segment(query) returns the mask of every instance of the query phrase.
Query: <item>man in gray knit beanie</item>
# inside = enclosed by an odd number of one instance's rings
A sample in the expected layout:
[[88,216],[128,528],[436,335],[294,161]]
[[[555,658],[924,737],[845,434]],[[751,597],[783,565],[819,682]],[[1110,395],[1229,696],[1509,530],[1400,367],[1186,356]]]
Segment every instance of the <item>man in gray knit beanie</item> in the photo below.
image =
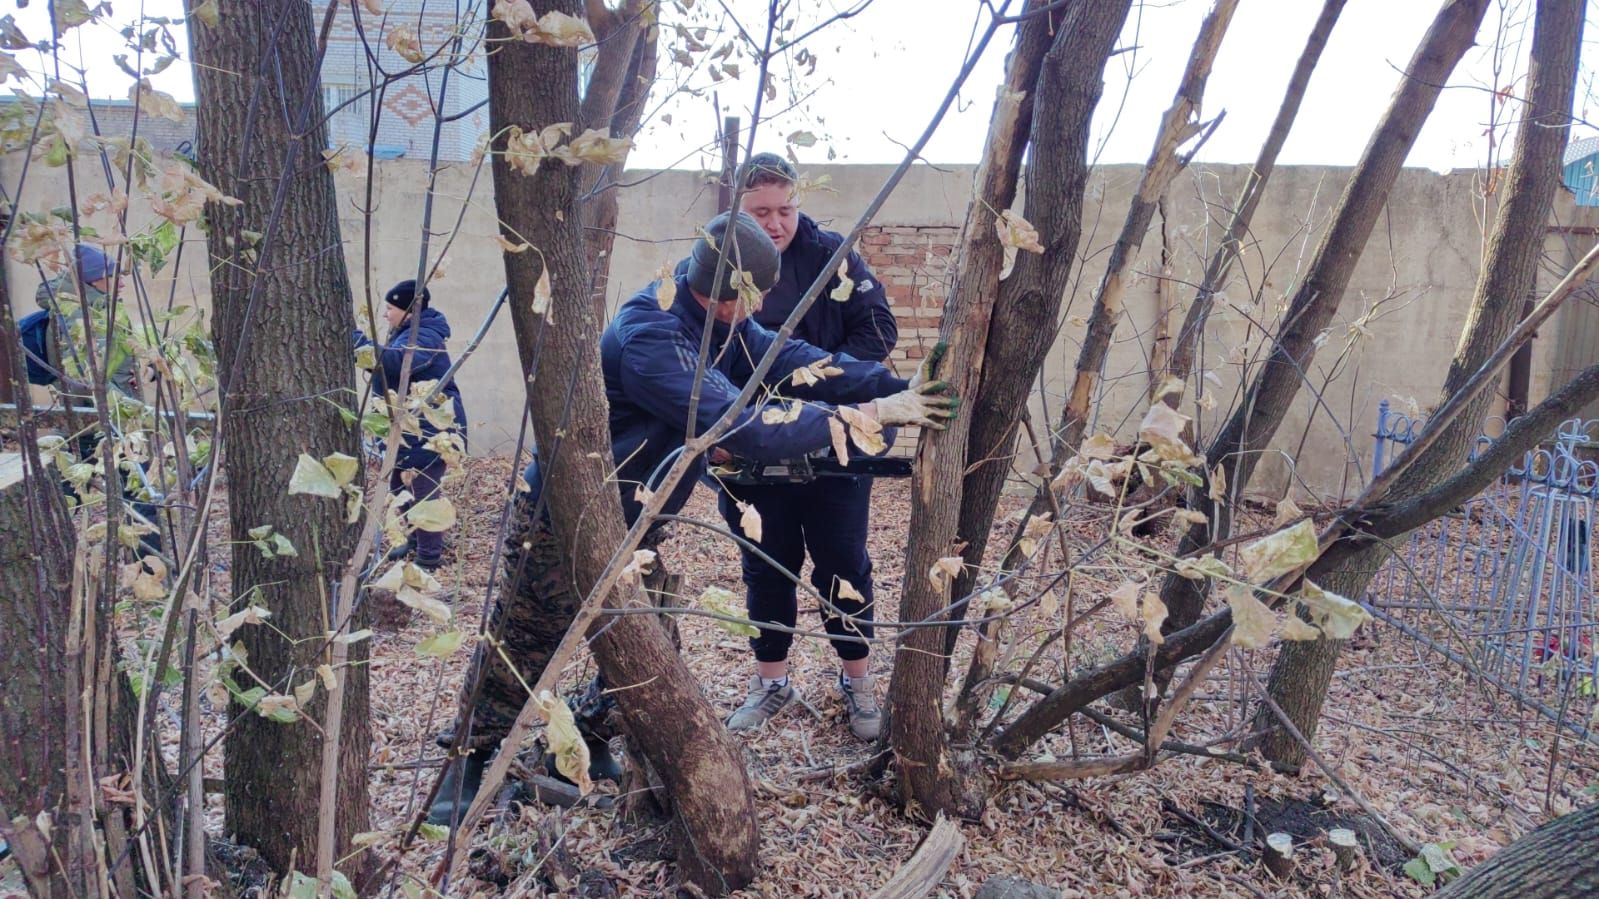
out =
[[[719,214],[704,227],[705,234],[695,241],[687,261],[688,287],[698,295],[719,303],[739,298],[739,278],[732,275],[735,271],[749,278],[754,290],[752,295],[764,294],[777,283],[780,272],[781,256],[775,245],[755,219],[746,213],[738,212],[735,216],[728,213]],[[726,262],[720,261],[725,243]],[[720,263],[721,277],[716,278]],[[732,241],[726,239],[731,229]]]

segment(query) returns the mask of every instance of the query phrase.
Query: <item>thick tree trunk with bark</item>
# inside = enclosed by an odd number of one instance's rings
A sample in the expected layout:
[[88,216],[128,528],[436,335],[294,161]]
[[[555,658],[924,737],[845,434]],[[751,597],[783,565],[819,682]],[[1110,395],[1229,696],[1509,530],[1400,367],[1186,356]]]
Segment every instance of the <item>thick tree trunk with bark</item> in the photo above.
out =
[[[1130,7],[1130,0],[1070,5],[1054,22],[1043,20],[1024,26],[1024,37],[1017,54],[1032,53],[1029,41],[1053,40],[1036,72],[1031,123],[1031,151],[1027,163],[1027,190],[1023,215],[1037,230],[1044,253],[1019,252],[1008,277],[1000,282],[985,350],[985,368],[977,395],[963,403],[963,414],[971,416],[967,455],[970,465],[962,485],[958,538],[967,544],[962,554],[969,568],[954,582],[952,596],[967,596],[975,584],[974,572],[986,550],[998,500],[1011,469],[1027,395],[1057,334],[1060,311],[1076,261],[1088,169],[1087,151],[1090,122],[1102,91],[1104,66]],[[975,721],[970,704],[976,701],[975,680],[968,675],[963,692],[963,721]],[[959,631],[951,627],[945,639],[945,654],[952,653]]]
[[[1521,120],[1502,199],[1470,311],[1440,397],[1440,402],[1458,391],[1518,323],[1526,297],[1534,290],[1546,226],[1562,175],[1561,162],[1567,139],[1578,66],[1584,6],[1583,0],[1540,0],[1537,7],[1528,78],[1530,92],[1526,113]],[[1285,642],[1273,666],[1267,690],[1308,739],[1313,737],[1342,646],[1341,641]],[[1486,390],[1443,429],[1438,441],[1410,463],[1394,484],[1391,495],[1395,502],[1418,496],[1453,476],[1467,457],[1494,397]],[[1307,576],[1329,590],[1351,597],[1361,596],[1386,551],[1378,546],[1318,562]],[[1260,745],[1265,757],[1281,770],[1297,770],[1304,760],[1303,745],[1290,737],[1268,707],[1257,712],[1256,732],[1264,732]]]
[[[39,419],[30,403],[21,356],[0,357],[0,378],[13,386],[17,402],[16,440],[21,452],[0,454],[0,529],[16,537],[0,544],[0,635],[0,726],[0,838],[6,838],[32,897],[80,897],[95,894],[103,880],[122,895],[161,891],[160,872],[145,869],[128,850],[131,816],[128,806],[98,803],[98,779],[126,775],[134,769],[136,717],[141,707],[120,667],[114,620],[115,589],[103,582],[106,569],[93,553],[81,556],[74,524],[59,487],[59,473],[43,464],[37,448]],[[5,279],[0,277],[0,340],[16,344],[18,337]],[[159,847],[165,822],[157,821],[145,845]],[[164,772],[156,771],[154,781],[161,784]],[[36,829],[42,821],[50,832]]]
[[[31,895],[40,899],[96,894],[96,856],[84,843],[79,828],[68,823],[91,814],[88,789],[93,773],[82,770],[83,725],[81,652],[73,647],[81,641],[82,610],[73,610],[72,569],[75,539],[53,471],[36,467],[24,478],[24,460],[16,453],[0,457],[0,529],[17,537],[0,542],[0,634],[0,678],[6,685],[0,692],[0,813],[10,820],[0,821],[0,833],[7,837]],[[34,827],[41,812],[62,823],[46,837]]]
[[1097,290],[1055,444],[1057,460],[1069,455],[1080,444],[1101,379],[1113,334],[1124,310],[1126,285],[1160,199],[1187,161],[1178,155],[1178,149],[1200,133],[1205,126],[1198,120],[1208,76],[1237,4],[1237,0],[1218,0],[1200,27],[1172,106],[1164,113],[1153,149],[1139,180],[1118,238],[1111,249],[1107,270]]
[[[1037,74],[1053,37],[1047,16],[1033,16],[1022,24],[995,107],[982,164],[976,174],[974,202],[969,206],[954,285],[945,305],[942,339],[949,347],[935,376],[949,383],[958,396],[976,396],[982,378],[988,335],[1005,253],[995,229],[999,211],[1011,206],[1030,127]],[[889,739],[896,763],[902,803],[915,806],[930,819],[939,812],[952,817],[977,818],[986,799],[974,772],[974,758],[953,756],[942,712],[942,695],[948,667],[943,628],[918,628],[904,632],[897,646],[889,692]],[[956,554],[962,484],[966,469],[971,417],[960,414],[945,431],[924,433],[919,441],[912,490],[911,523],[901,602],[901,617],[910,620],[948,620],[949,591],[937,588],[928,575],[938,559]],[[1026,6],[1029,11],[1048,5],[1035,0]]]
[[[530,177],[506,164],[503,136],[496,142],[493,172],[498,210],[509,239],[527,238],[539,251],[505,255],[506,276],[513,300],[510,306],[522,364],[533,376],[528,388],[552,525],[563,546],[570,547],[573,579],[580,592],[593,589],[627,532],[615,484],[607,480],[611,457],[607,407],[597,347],[603,320],[591,300],[581,217],[579,171],[550,158]],[[629,735],[664,781],[682,831],[678,847],[681,876],[707,891],[722,894],[749,884],[757,870],[758,832],[750,785],[740,749],[727,733],[658,621],[645,615],[600,619],[591,635],[599,667],[616,694]],[[502,135],[511,124],[530,131],[579,118],[576,51],[509,40],[502,22],[490,23],[489,38],[499,49],[489,57],[491,131]],[[535,286],[546,273],[553,293],[549,319],[531,311]],[[620,586],[608,604],[642,604],[648,601],[636,584]],[[540,13],[553,9],[577,16],[583,11],[575,0],[535,3]]]
[[[294,0],[219,0],[217,25],[196,21],[191,32],[198,96],[198,159],[203,177],[243,205],[208,207],[207,247],[211,258],[214,322],[223,410],[222,441],[229,486],[233,594],[241,604],[260,604],[272,611],[272,627],[243,627],[236,636],[248,655],[248,665],[274,692],[288,694],[328,659],[321,637],[341,615],[328,601],[353,548],[354,530],[343,521],[343,502],[287,493],[298,455],[361,454],[356,435],[335,406],[353,398],[352,305],[339,231],[333,178],[320,157],[326,142],[318,74],[321,53],[310,5]],[[318,819],[337,814],[337,857],[346,857],[352,835],[368,829],[368,674],[363,643],[351,647],[340,746],[338,807],[319,808],[319,775],[323,736],[310,720],[278,724],[235,702],[229,707],[233,724],[225,744],[227,829],[281,871],[293,865],[309,870],[316,860]],[[268,523],[290,538],[299,555],[265,559],[245,532]],[[328,694],[320,690],[301,712],[321,722]],[[241,672],[240,687],[254,685]]]
[[[1448,77],[1474,40],[1488,0],[1447,0],[1423,38],[1391,102],[1354,171],[1303,280],[1295,292],[1267,358],[1232,415],[1206,451],[1207,469],[1221,466],[1231,498],[1242,496],[1259,460],[1289,410],[1317,348],[1318,337],[1333,317],[1399,172]],[[1166,578],[1160,595],[1169,612],[1165,626],[1175,633],[1200,619],[1206,595],[1204,584],[1172,573]],[[1212,501],[1204,489],[1189,491],[1188,506],[1207,515],[1208,523],[1192,525],[1179,543],[1178,555],[1194,552],[1229,533],[1230,506]]]
[[1590,806],[1547,823],[1503,850],[1436,894],[1437,899],[1564,899],[1599,895],[1599,857],[1591,850],[1599,844],[1599,804]]

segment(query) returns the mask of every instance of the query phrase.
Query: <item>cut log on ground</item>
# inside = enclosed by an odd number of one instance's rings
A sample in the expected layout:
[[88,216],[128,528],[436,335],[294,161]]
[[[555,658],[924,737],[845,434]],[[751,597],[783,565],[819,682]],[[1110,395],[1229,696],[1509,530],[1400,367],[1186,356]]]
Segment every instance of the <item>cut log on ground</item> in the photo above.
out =
[[873,899],[919,899],[931,893],[943,879],[945,874],[960,854],[964,843],[964,838],[957,825],[947,818],[940,816],[927,836],[910,859],[873,895]]

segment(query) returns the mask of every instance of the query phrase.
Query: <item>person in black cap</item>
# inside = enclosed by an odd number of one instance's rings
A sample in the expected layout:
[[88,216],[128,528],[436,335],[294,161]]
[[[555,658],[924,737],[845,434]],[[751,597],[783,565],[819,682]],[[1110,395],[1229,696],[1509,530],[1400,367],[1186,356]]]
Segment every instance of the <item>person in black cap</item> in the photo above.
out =
[[[651,284],[622,304],[599,340],[615,474],[626,520],[630,525],[642,511],[640,486],[650,490],[683,448],[690,407],[695,407],[694,433],[704,434],[732,405],[777,337],[750,318],[780,274],[778,250],[754,219],[743,212],[713,218],[670,284]],[[527,699],[527,684],[535,684],[581,605],[582,595],[574,586],[564,550],[545,516],[506,540],[506,590],[498,592],[487,630],[501,635],[495,652],[480,646],[465,681],[457,728],[467,727],[466,756],[451,762],[429,815],[433,824],[449,823],[467,807],[478,788],[484,767]],[[941,382],[905,381],[880,364],[823,351],[797,340],[788,340],[761,383],[768,391],[738,415],[719,445],[740,458],[776,462],[831,446],[830,421],[845,404],[883,425],[915,425],[942,429],[957,405]],[[594,702],[579,710],[578,723],[591,748],[591,778],[617,773],[601,740],[589,738],[609,702]],[[662,514],[675,514],[685,504],[704,468],[703,457],[667,498]],[[528,489],[518,495],[524,511],[535,509],[543,481],[537,456],[524,474]],[[812,385],[801,385],[792,378],[796,369],[825,367],[830,373]],[[702,379],[696,379],[705,328],[712,330]],[[482,667],[483,685],[473,706],[464,705]],[[645,545],[655,545],[660,535],[652,528]]]
[[[452,366],[446,347],[452,331],[444,315],[430,305],[430,291],[424,286],[418,295],[414,279],[397,283],[385,294],[385,319],[388,326],[388,341],[378,349],[371,376],[374,390],[380,395],[398,389],[406,352],[412,351],[409,385],[440,381]],[[440,452],[465,452],[467,421],[458,385],[451,379],[441,386],[435,399],[440,411],[419,417],[421,434],[406,434],[389,481],[391,491],[409,490],[413,503],[437,497],[447,466]],[[441,566],[445,533],[417,528],[407,543],[392,550],[389,555],[392,560],[414,553],[416,565],[432,572]],[[373,343],[357,330],[356,347]],[[447,399],[450,415],[441,414]],[[436,419],[449,419],[445,425],[435,423]]]

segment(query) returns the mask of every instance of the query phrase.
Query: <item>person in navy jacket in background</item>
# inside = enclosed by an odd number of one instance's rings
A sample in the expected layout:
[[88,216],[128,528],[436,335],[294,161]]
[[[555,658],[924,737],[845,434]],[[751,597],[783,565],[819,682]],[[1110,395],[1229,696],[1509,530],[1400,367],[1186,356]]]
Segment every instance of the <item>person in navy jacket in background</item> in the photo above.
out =
[[[652,489],[683,448],[691,405],[695,410],[694,431],[701,435],[728,411],[777,337],[749,317],[778,279],[779,253],[758,223],[748,214],[721,214],[709,223],[667,290],[664,305],[652,283],[623,304],[600,338],[601,365],[608,400],[611,447],[625,520],[631,525],[642,511],[638,488]],[[464,757],[452,760],[429,815],[432,823],[450,823],[469,805],[478,788],[484,767],[528,698],[525,685],[536,682],[582,603],[582,594],[573,586],[567,555],[546,514],[519,527],[507,540],[507,589],[498,592],[487,631],[502,633],[497,651],[478,651],[465,681],[457,728],[468,725]],[[740,413],[718,447],[743,458],[772,463],[831,446],[830,420],[844,404],[885,426],[908,425],[942,428],[957,404],[943,383],[901,379],[884,366],[790,340],[780,346],[775,363],[760,383],[767,391]],[[679,512],[705,467],[701,458],[664,503],[663,514]],[[535,509],[544,479],[538,457],[524,474],[528,489],[517,498],[525,513]],[[822,362],[839,371],[810,386],[795,386],[793,372]],[[710,328],[709,353],[694,405],[701,341]],[[485,669],[474,703],[465,705],[479,668]],[[609,759],[601,743],[591,742],[591,760]],[[719,245],[727,243],[727,263],[717,278]],[[779,404],[791,414],[769,419],[763,414]],[[646,546],[658,540],[658,527],[645,537]],[[592,713],[578,715],[580,731]],[[591,777],[605,774],[591,763]]]
[[[406,352],[414,345],[409,380],[410,385],[442,379],[452,366],[446,347],[452,331],[444,315],[431,306],[431,293],[425,286],[418,297],[415,280],[405,280],[392,287],[384,297],[388,339],[378,350],[372,377],[374,390],[381,395],[398,388]],[[389,481],[391,491],[409,490],[415,502],[436,498],[447,469],[445,463],[435,448],[441,430],[424,416],[419,416],[421,434],[406,434]],[[416,565],[432,572],[441,566],[445,533],[416,529],[407,544],[393,549],[389,557],[394,560],[414,552]],[[450,401],[454,415],[454,426],[446,430],[460,439],[460,449],[464,451],[467,422],[459,387],[452,378],[439,392]],[[357,347],[373,343],[357,330],[354,338]]]
[[[724,486],[719,504],[729,527],[738,531],[742,502],[753,505],[762,518],[761,550],[783,567],[781,571],[747,549],[741,553],[747,605],[751,620],[796,627],[797,587],[788,574],[800,572],[808,552],[813,562],[812,584],[827,601],[821,612],[824,627],[830,635],[872,637],[873,599],[872,563],[866,547],[871,478],[824,478],[804,485]],[[773,153],[753,155],[740,170],[743,186],[740,208],[756,219],[781,253],[781,276],[754,318],[761,326],[780,328],[844,239],[798,211],[797,174],[788,161]],[[858,254],[852,251],[841,266],[852,285],[842,300],[834,297],[843,280],[835,273],[793,331],[795,337],[824,351],[879,363],[894,349],[898,329],[882,286]],[[751,642],[757,666],[746,702],[729,718],[728,727],[734,731],[756,728],[794,700],[797,694],[788,682],[787,659],[793,636],[785,631],[763,630]],[[868,643],[836,639],[831,643],[841,662],[838,683],[847,710],[850,730],[860,740],[875,741],[880,733],[881,715],[868,665]]]

